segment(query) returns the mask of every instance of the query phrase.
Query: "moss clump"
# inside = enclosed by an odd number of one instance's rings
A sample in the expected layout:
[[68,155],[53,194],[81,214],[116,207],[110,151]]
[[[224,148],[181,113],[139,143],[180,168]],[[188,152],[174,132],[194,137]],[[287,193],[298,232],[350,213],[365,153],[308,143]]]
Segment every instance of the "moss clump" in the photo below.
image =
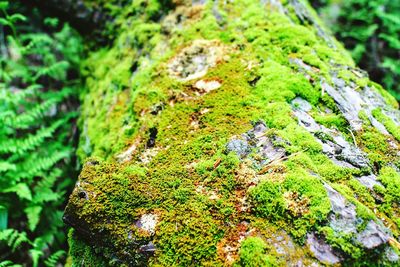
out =
[[254,210],[258,216],[276,221],[284,219],[288,225],[286,230],[296,238],[302,239],[311,228],[317,225],[325,219],[330,210],[330,203],[324,188],[318,179],[309,175],[303,169],[297,169],[288,173],[283,183],[268,181],[264,181],[255,187],[250,189],[249,193],[254,206]]
[[253,267],[270,266],[277,266],[275,258],[266,254],[267,245],[261,238],[257,237],[248,237],[242,241],[240,247],[238,264],[234,265],[237,266]]
[[155,241],[159,249],[154,264],[158,264],[164,266],[168,265],[181,266],[187,266],[196,262],[204,265],[211,264],[215,267],[222,264],[215,258],[216,254],[217,244],[222,237],[224,233],[222,224],[213,219],[212,214],[207,206],[198,202],[192,202],[185,205],[179,204],[169,211],[162,219]]
[[400,199],[400,174],[392,168],[388,166],[384,167],[380,170],[378,178],[382,183],[385,187],[385,200],[389,203],[399,203]]
[[261,216],[265,218],[276,219],[282,218],[284,214],[285,208],[285,202],[284,202],[282,186],[278,183],[269,181],[264,181],[257,186],[253,188],[251,188],[249,192],[252,199],[255,204],[254,210]]
[[372,112],[373,116],[384,125],[389,132],[399,141],[400,141],[400,127],[393,122],[392,119],[391,119],[383,113],[381,109],[374,109]]
[[[163,7],[158,1],[137,1],[123,11],[116,23],[121,26],[119,36],[112,47],[92,54],[86,65],[88,79],[82,116],[82,126],[86,125],[86,136],[82,137],[81,152],[89,139],[90,153],[105,159],[99,164],[85,166],[80,179],[80,191],[89,192],[88,199],[79,198],[79,190],[72,195],[69,207],[77,223],[74,227],[83,235],[90,233],[98,245],[113,252],[105,257],[115,257],[122,264],[129,264],[133,261],[154,266],[229,265],[236,259],[238,265],[253,266],[275,265],[275,261],[294,263],[292,258],[287,261],[266,254],[269,249],[262,240],[273,237],[279,227],[288,239],[294,237],[293,245],[299,254],[293,258],[303,259],[306,252],[301,247],[308,232],[320,230],[337,249],[361,257],[361,249],[347,244],[351,237],[336,237],[324,228],[331,205],[323,183],[329,184],[356,205],[359,216],[366,220],[377,218],[371,211],[379,205],[366,203],[375,199],[373,194],[357,183],[353,177],[371,173],[370,169],[345,168],[337,165],[324,153],[322,145],[316,138],[332,141],[326,134],[309,132],[298,124],[290,103],[298,95],[313,105],[310,114],[321,124],[338,130],[348,140],[354,142],[347,123],[331,97],[322,93],[320,83],[324,79],[330,83],[330,73],[343,69],[341,63],[351,67],[341,74],[354,82],[365,86],[350,70],[354,65],[342,48],[330,49],[311,24],[294,25],[293,21],[299,21],[293,9],[288,9],[289,15],[270,5],[261,6],[259,1],[239,0],[234,3],[210,2],[204,5],[179,5],[158,27],[155,22]],[[273,144],[285,150],[283,157],[271,162],[259,154],[261,147],[252,143],[248,158],[227,152],[226,144],[252,129],[252,122],[264,120],[268,127],[263,137],[278,137],[280,141]],[[374,131],[365,123],[364,132],[354,133],[359,146],[370,155],[376,171],[395,157],[384,136]],[[174,71],[183,73],[187,62],[195,72],[197,67],[190,61],[199,56],[201,62],[209,62],[204,58],[217,51],[224,53],[200,75],[181,80],[170,73],[170,64],[190,50],[187,60],[177,61]],[[159,220],[151,235],[139,229],[136,224],[143,214],[156,214]],[[152,258],[143,258],[139,248],[151,241],[157,249]],[[198,89],[196,83],[217,81],[219,88],[206,92]],[[115,155],[130,154],[123,163],[114,162]],[[252,163],[253,159],[267,162],[262,171]],[[303,62],[311,70],[305,71],[295,62]],[[389,221],[396,219],[397,215],[391,210]],[[171,28],[170,21],[178,23],[179,27]],[[250,237],[254,231],[261,237]],[[240,240],[247,236],[239,249]],[[76,257],[91,257],[87,254]],[[379,194],[385,194],[386,187]],[[311,264],[313,260],[305,256]]]
[[325,227],[321,227],[319,230],[320,233],[324,235],[328,243],[333,245],[334,248],[339,249],[349,255],[354,259],[358,259],[362,256],[366,254],[364,254],[362,249],[358,246],[353,244],[352,240],[354,239],[354,234],[344,234],[339,235],[331,228],[327,226]]
[[94,266],[105,267],[109,265],[106,259],[102,257],[102,255],[95,252],[95,249],[89,246],[76,235],[75,230],[70,229],[68,234],[69,238],[69,249],[70,247],[69,253],[72,261],[70,265],[66,264],[66,266],[71,266],[69,267],[78,266],[84,264],[88,266]]

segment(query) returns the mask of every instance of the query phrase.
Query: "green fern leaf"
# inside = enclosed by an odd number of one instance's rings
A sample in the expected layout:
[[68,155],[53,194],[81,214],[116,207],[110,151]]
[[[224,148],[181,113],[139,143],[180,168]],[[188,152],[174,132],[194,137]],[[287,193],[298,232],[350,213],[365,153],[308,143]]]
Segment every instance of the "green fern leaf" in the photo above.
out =
[[11,163],[5,162],[0,162],[0,173],[3,172],[11,171],[15,171],[16,169],[16,165]]
[[66,255],[66,252],[62,250],[59,250],[51,255],[46,261],[45,259],[45,265],[48,267],[56,267],[61,258]]
[[39,264],[40,257],[43,256],[43,252],[40,250],[36,249],[32,249],[30,250],[29,251],[29,252],[31,256],[33,264],[33,267],[37,267]]
[[12,252],[13,252],[24,243],[31,243],[27,236],[26,232],[18,232],[17,230],[13,229],[6,229],[1,231],[0,232],[0,241],[4,241],[10,248],[11,246]]
[[40,218],[40,214],[42,210],[42,207],[40,206],[32,206],[24,209],[24,211],[26,214],[28,218],[28,223],[29,229],[33,232],[39,222]]
[[18,264],[15,264],[11,261],[8,260],[0,262],[0,267],[20,267],[20,266],[22,267],[22,265]]
[[9,188],[4,189],[1,191],[5,193],[9,193],[13,192],[16,193],[19,197],[21,199],[26,199],[30,201],[32,200],[32,195],[30,190],[26,183],[19,183]]
[[33,134],[29,134],[26,138],[22,139],[11,139],[0,141],[0,153],[16,153],[20,155],[25,153],[30,150],[32,150],[39,146],[44,142],[46,138],[52,137],[52,136],[57,128],[65,122],[64,118],[55,122],[49,127],[40,129],[37,133]]

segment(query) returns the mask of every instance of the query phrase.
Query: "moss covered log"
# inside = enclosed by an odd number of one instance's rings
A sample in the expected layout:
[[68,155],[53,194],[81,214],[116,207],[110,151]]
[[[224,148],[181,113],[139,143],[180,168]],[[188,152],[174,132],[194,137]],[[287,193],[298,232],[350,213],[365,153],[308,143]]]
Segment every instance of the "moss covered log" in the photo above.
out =
[[81,135],[79,157],[86,162],[65,211],[64,221],[73,228],[70,233],[70,261],[73,266],[316,266],[321,264],[350,266],[399,266],[400,190],[400,115],[396,101],[379,85],[369,80],[365,72],[357,68],[349,55],[324,27],[307,3],[299,0],[265,1],[246,0],[226,1],[177,1],[166,3],[153,0],[138,0],[124,4],[109,2],[104,7],[114,18],[110,25],[115,38],[112,46],[104,47],[90,53],[82,68],[86,81],[86,90],[82,92]]

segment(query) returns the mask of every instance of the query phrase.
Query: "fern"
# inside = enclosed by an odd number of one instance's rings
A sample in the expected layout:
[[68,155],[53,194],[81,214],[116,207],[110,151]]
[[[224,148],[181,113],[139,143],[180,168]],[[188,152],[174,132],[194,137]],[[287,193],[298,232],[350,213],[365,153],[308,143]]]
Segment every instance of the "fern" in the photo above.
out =
[[28,134],[28,136],[22,139],[18,139],[0,140],[0,153],[10,153],[22,155],[28,151],[32,150],[41,145],[42,145],[45,140],[53,136],[54,132],[66,121],[62,119],[54,122],[53,124],[46,128],[39,129],[38,131],[32,134]]
[[32,195],[30,190],[27,184],[25,183],[18,183],[18,184],[11,186],[2,190],[3,193],[16,193],[20,199],[32,200]]
[[18,232],[17,230],[13,229],[6,229],[1,231],[0,232],[0,241],[6,242],[13,252],[18,248],[24,243],[31,243],[27,236],[26,232]]
[[8,12],[9,8],[15,3],[0,1],[0,35],[5,36],[4,41],[0,42],[0,48],[6,51],[0,53],[0,204],[0,266],[56,266],[64,260],[66,240],[62,220],[63,202],[68,191],[73,184],[73,179],[69,178],[74,171],[71,167],[73,153],[71,124],[77,116],[76,112],[71,110],[70,99],[77,97],[79,81],[67,81],[68,73],[79,65],[81,47],[79,38],[68,25],[62,26],[60,31],[53,29],[47,33],[49,25],[57,26],[58,22],[53,19],[47,19],[43,27],[36,23],[24,23],[35,16],[34,22],[39,21],[37,12],[26,10],[26,14]]
[[12,261],[8,260],[0,262],[0,267],[18,267],[23,265],[18,264],[14,264]]
[[62,257],[66,255],[65,251],[60,250],[54,253],[45,261],[45,265],[48,267],[53,267],[57,266],[58,263]]

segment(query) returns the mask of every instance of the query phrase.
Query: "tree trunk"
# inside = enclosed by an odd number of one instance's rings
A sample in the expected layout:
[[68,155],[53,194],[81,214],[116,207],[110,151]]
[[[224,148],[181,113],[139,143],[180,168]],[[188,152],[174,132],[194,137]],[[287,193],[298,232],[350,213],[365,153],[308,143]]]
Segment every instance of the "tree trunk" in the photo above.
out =
[[114,45],[90,53],[83,67],[87,88],[82,92],[80,156],[86,162],[65,211],[64,221],[72,227],[70,238],[72,262],[78,266],[204,266],[266,266],[270,265],[305,266],[324,264],[392,265],[399,261],[400,193],[400,114],[395,100],[357,68],[346,51],[324,28],[309,5],[298,0],[188,2],[176,0],[167,7],[153,0],[145,0],[119,6],[107,4],[113,16]]

